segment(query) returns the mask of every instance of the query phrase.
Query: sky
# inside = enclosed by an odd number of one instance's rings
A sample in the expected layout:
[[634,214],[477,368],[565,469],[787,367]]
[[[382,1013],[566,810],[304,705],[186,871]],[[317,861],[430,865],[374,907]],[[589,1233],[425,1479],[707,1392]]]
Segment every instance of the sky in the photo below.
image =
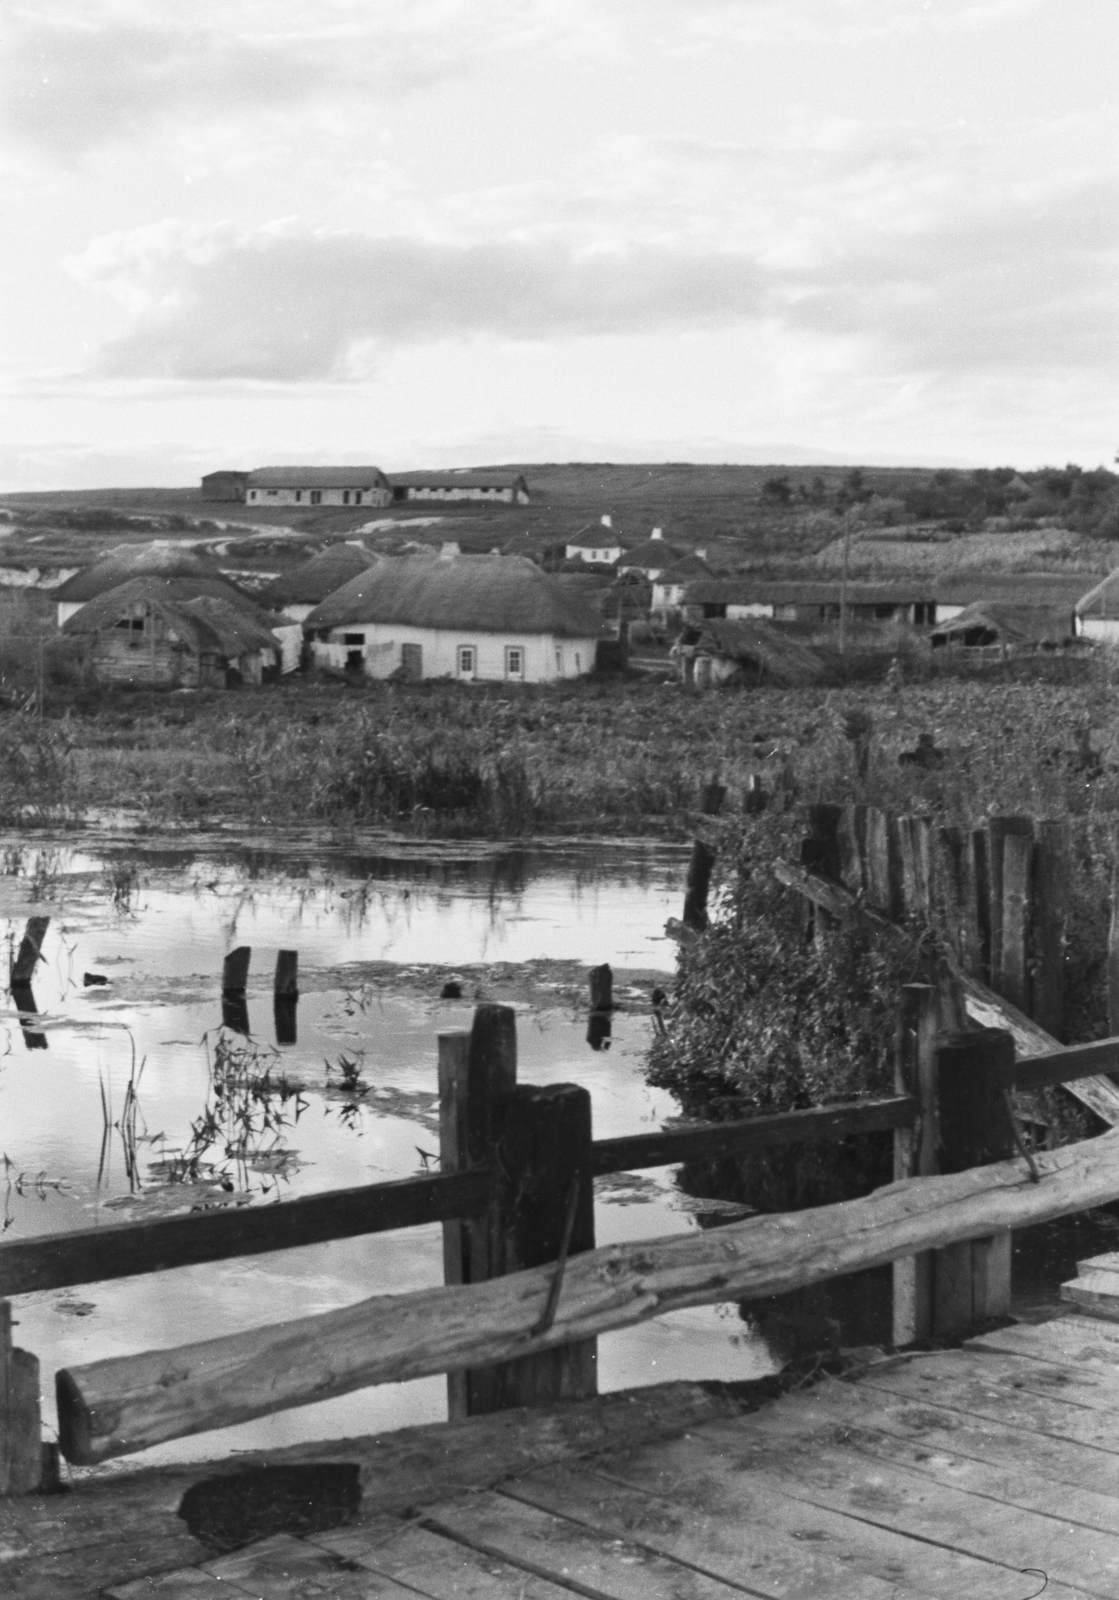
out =
[[0,29],[0,296],[0,489],[193,483],[203,471],[284,463],[376,463],[385,469],[523,461],[834,461],[891,464],[1111,464],[1119,442],[1119,8],[1112,0],[175,0],[7,0]]

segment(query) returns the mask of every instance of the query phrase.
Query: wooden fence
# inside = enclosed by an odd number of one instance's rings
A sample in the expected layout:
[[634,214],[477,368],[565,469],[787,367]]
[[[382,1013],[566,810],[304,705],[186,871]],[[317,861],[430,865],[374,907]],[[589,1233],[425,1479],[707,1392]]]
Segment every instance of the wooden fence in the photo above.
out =
[[[337,1312],[179,1348],[95,1362],[57,1374],[62,1451],[73,1462],[94,1462],[377,1383],[447,1371],[453,1416],[595,1392],[595,1335],[684,1306],[771,1294],[889,1261],[895,1261],[895,1339],[902,1343],[925,1330],[954,1335],[1007,1310],[1010,1285],[986,1241],[1019,1226],[1119,1197],[1119,1133],[1050,1153],[1018,1157],[1008,1091],[1022,1083],[1063,1083],[1119,1065],[1119,1039],[1017,1062],[1012,1037],[993,1029],[937,1038],[935,990],[920,984],[907,989],[899,1029],[899,1078],[906,1092],[869,1102],[593,1142],[588,1094],[575,1085],[517,1085],[515,1015],[507,1006],[480,1006],[472,1030],[439,1036],[442,1173],[244,1210],[126,1224],[0,1245],[0,1297],[441,1220],[444,1230],[444,1287],[401,1296],[378,1296]],[[876,1132],[893,1134],[899,1183],[866,1198],[805,1212],[762,1217],[672,1239],[595,1250],[591,1185],[595,1175]],[[41,1482],[38,1418],[28,1421],[29,1357],[8,1345],[0,1435],[8,1492]]]

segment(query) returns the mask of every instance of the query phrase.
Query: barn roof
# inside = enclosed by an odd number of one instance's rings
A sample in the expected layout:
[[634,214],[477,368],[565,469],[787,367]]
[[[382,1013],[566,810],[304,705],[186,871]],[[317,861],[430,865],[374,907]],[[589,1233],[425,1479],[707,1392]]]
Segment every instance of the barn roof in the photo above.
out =
[[84,603],[136,577],[150,575],[166,579],[175,578],[202,580],[222,584],[233,596],[241,593],[237,586],[224,577],[216,561],[205,550],[168,540],[156,540],[145,543],[119,545],[96,562],[83,568],[53,591],[57,601]]
[[712,569],[704,558],[694,553],[689,553],[661,572],[659,582],[664,583],[684,583],[698,580],[703,577],[712,575]]
[[293,569],[281,574],[263,587],[260,593],[261,602],[274,607],[281,607],[288,604],[318,604],[355,576],[371,567],[379,558],[360,544],[339,542],[319,552]]
[[753,666],[774,682],[791,686],[818,682],[824,674],[824,663],[813,649],[763,621],[708,620],[681,640],[698,654],[714,655]]
[[235,594],[199,593],[198,589],[148,575],[133,579],[88,601],[63,625],[63,633],[85,636],[114,626],[120,617],[139,605],[150,605],[162,613],[198,653],[214,653],[229,657],[277,647],[277,640],[268,625],[267,614]]
[[363,488],[384,487],[387,481],[381,468],[366,464],[355,466],[272,466],[253,470],[247,474],[247,486],[251,488]]
[[429,470],[395,473],[390,476],[393,487],[523,488],[527,493],[527,485],[523,474],[502,468],[476,470],[446,469],[442,471]]
[[[1071,610],[1090,581],[1085,575],[979,573],[908,578],[889,581],[850,581],[845,594],[849,605],[934,603],[965,606],[978,601],[1040,606],[1065,605]],[[839,580],[802,582],[751,576],[727,579],[701,579],[689,585],[685,597],[688,603],[811,605],[839,604],[842,586]]]
[[543,633],[582,638],[598,636],[602,628],[597,613],[527,558],[466,554],[450,559],[389,558],[349,581],[312,611],[303,624],[308,629],[326,629],[350,624],[381,623],[460,631]]
[[935,628],[931,637],[934,642],[958,637],[974,629],[987,628],[994,632],[1002,642],[1010,644],[1062,644],[1074,638],[1071,611],[1065,606],[1015,605],[997,601],[978,601],[966,607],[956,616]]

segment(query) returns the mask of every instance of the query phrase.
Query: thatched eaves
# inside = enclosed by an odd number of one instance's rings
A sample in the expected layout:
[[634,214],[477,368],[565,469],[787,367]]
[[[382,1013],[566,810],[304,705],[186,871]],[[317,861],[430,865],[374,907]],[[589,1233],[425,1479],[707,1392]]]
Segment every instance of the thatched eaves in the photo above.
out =
[[224,575],[216,561],[204,550],[167,540],[158,540],[145,543],[120,545],[98,561],[76,573],[52,592],[52,601],[83,604],[143,576],[163,580],[178,580],[204,585],[219,585],[218,589],[197,588],[196,593],[221,592],[232,598],[247,598],[242,590]]
[[380,558],[360,544],[341,542],[330,546],[289,571],[282,574],[263,587],[259,597],[263,604],[277,608],[293,604],[317,605],[354,577],[373,566]]
[[228,593],[225,586],[204,579],[190,580],[163,579],[145,574],[93,598],[65,622],[62,632],[74,636],[90,635],[115,626],[119,619],[146,605],[161,612],[197,652],[230,656],[250,653],[258,649],[278,649],[278,641],[271,630],[269,614],[242,597]]
[[714,656],[733,661],[760,677],[784,686],[800,686],[819,682],[825,674],[824,662],[813,649],[765,622],[710,620],[684,635],[680,643],[689,653]]
[[596,611],[525,557],[466,556],[445,559],[389,558],[349,581],[308,615],[303,625],[309,632],[353,625],[380,624],[446,630],[522,634],[549,634],[564,637],[595,638],[602,628]]

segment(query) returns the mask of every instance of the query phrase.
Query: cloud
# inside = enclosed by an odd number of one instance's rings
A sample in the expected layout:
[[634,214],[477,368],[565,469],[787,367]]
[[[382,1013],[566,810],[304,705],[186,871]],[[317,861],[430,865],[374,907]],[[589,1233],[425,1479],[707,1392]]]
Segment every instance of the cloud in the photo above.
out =
[[195,0],[178,18],[172,9],[116,0],[66,0],[51,7],[13,10],[6,20],[4,49],[0,55],[0,116],[9,133],[68,163],[101,146],[140,139],[164,125],[176,130],[192,124],[237,122],[270,111],[292,113],[356,102],[368,107],[445,79],[466,77],[485,58],[508,51],[593,45],[603,34],[588,0],[345,0],[279,0],[265,7],[248,0]]
[[577,251],[557,240],[454,243],[314,230],[294,222],[251,231],[189,229],[167,225],[100,240],[73,269],[116,294],[133,314],[133,329],[103,348],[95,366],[99,376],[207,380],[237,378],[287,382],[362,376],[379,348],[448,338],[555,339],[715,326],[759,316],[766,306],[765,275],[744,255],[691,254],[671,249]]

